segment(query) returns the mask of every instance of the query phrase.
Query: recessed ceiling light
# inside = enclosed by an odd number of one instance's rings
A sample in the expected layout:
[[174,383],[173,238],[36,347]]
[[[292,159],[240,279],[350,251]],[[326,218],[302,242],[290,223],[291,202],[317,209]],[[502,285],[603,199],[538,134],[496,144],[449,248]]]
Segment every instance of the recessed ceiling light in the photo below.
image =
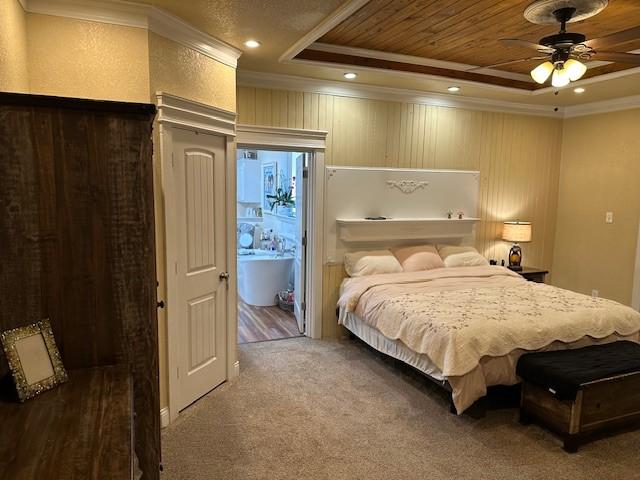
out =
[[460,91],[460,87],[458,86],[451,86],[446,89],[450,92],[454,93]]
[[357,74],[353,72],[346,72],[348,73],[344,73],[344,78],[349,79],[355,79],[357,76]]
[[581,87],[578,87],[574,89],[574,92],[578,94],[580,94],[585,92],[585,88]]
[[249,48],[256,48],[260,46],[261,46],[261,44],[260,42],[256,40],[251,39],[244,42],[244,45]]

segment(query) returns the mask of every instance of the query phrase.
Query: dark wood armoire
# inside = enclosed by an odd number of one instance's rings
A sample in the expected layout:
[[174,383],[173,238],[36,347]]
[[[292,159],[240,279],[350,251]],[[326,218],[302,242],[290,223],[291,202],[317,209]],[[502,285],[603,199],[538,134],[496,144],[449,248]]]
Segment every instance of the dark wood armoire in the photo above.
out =
[[[65,367],[69,370],[120,364],[131,378],[135,416],[135,449],[144,479],[159,479],[160,449],[159,390],[152,150],[152,128],[155,111],[154,105],[98,101],[30,95],[0,93],[0,331],[30,324],[49,317]],[[7,376],[7,364],[0,350],[0,376]],[[9,439],[20,433],[3,431],[2,436]]]

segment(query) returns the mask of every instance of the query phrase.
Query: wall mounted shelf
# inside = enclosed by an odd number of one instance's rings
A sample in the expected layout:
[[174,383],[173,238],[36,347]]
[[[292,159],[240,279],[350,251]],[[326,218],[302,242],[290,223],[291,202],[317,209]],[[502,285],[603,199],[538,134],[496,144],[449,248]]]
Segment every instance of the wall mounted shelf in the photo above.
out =
[[393,218],[382,220],[370,220],[362,218],[356,219],[335,219],[338,226],[338,237],[345,242],[373,242],[389,240],[446,239],[462,238],[472,234],[474,225],[481,219],[468,217],[463,219],[433,218]]

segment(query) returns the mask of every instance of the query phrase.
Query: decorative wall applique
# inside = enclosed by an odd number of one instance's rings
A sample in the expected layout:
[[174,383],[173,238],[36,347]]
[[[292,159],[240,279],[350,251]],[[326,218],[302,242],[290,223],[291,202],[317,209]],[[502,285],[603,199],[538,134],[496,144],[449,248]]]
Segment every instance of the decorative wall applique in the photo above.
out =
[[386,182],[390,187],[399,189],[401,191],[406,194],[410,194],[414,192],[418,189],[424,188],[430,183],[427,181],[403,180],[396,181],[394,180],[387,180]]

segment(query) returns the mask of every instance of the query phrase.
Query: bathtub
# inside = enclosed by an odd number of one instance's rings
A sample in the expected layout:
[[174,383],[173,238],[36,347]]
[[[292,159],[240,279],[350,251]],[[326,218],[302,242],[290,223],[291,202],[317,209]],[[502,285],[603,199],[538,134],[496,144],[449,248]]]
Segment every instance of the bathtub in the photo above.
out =
[[237,259],[238,269],[238,294],[245,303],[256,306],[269,306],[277,304],[276,293],[288,288],[290,275],[294,260],[292,255],[276,256],[275,252],[260,250],[255,250],[253,255],[238,255]]

